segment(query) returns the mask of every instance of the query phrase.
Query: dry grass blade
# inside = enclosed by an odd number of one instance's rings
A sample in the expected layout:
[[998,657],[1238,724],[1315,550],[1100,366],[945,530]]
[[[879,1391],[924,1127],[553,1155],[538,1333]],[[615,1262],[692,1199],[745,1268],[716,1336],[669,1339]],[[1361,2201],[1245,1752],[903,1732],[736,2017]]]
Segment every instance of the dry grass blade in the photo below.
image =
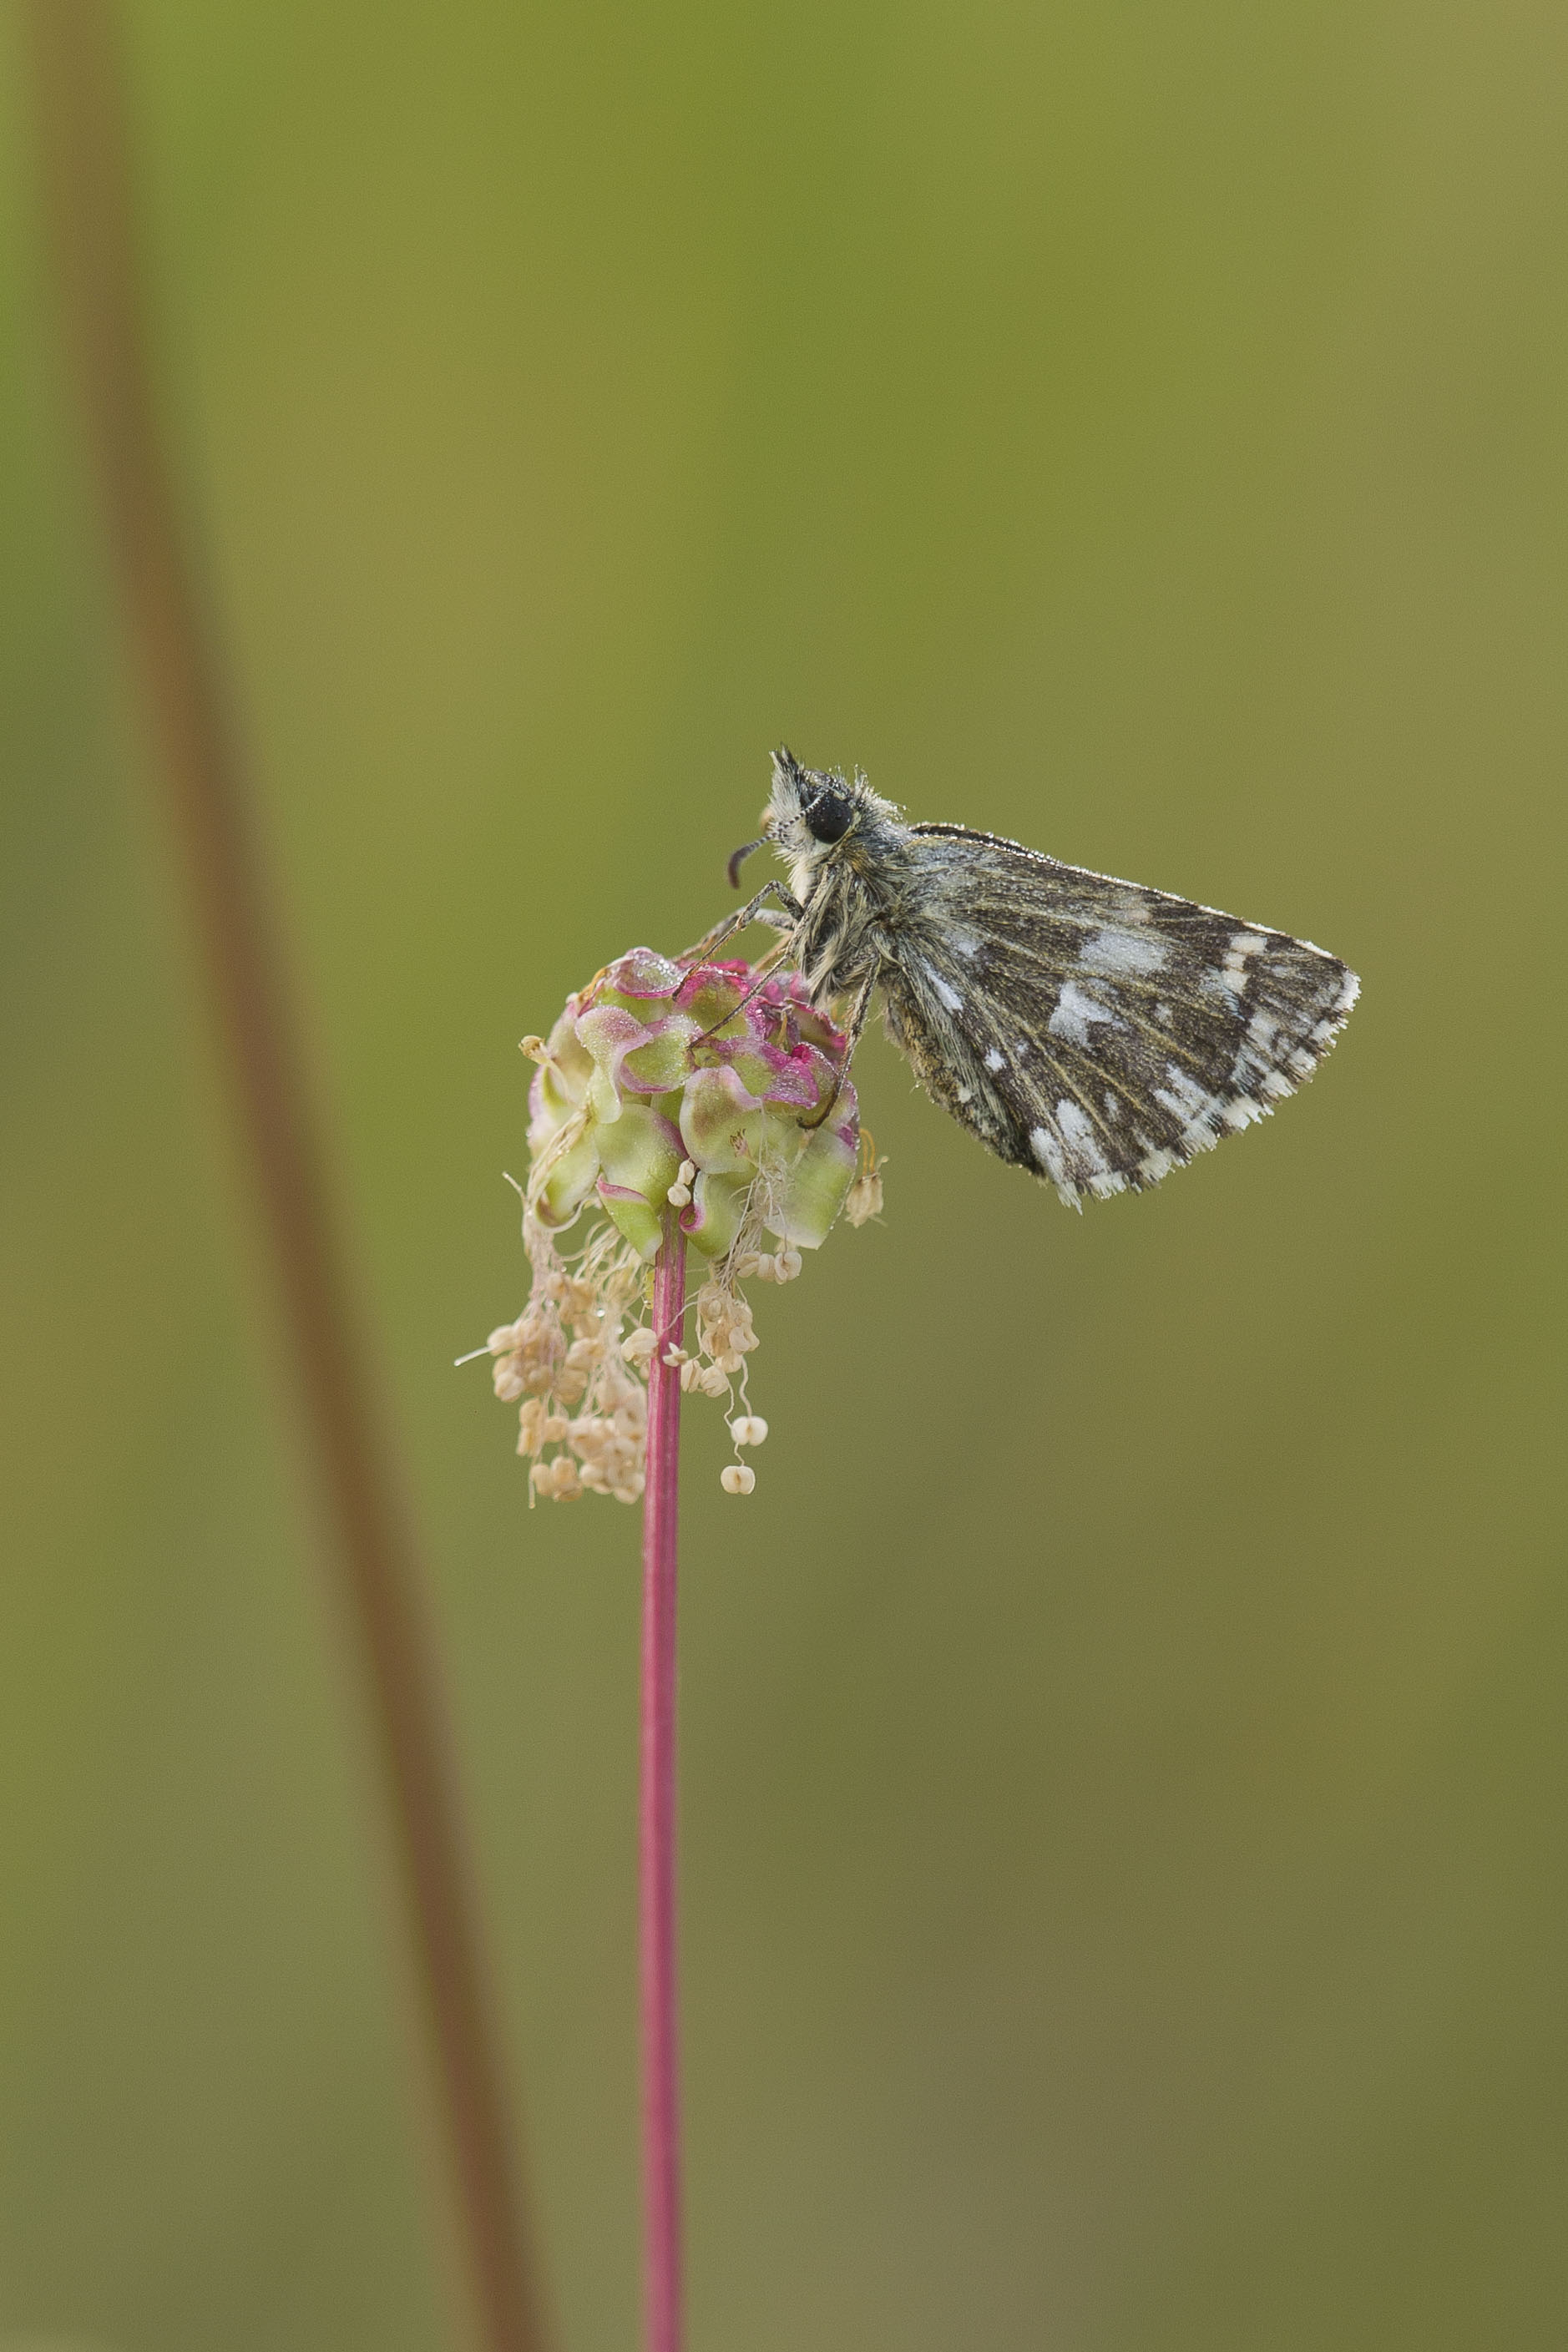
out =
[[539,2352],[544,2339],[525,2244],[500,2053],[488,1999],[458,1800],[409,1518],[397,1496],[332,1228],[322,1160],[247,810],[244,761],[223,687],[212,622],[198,588],[153,398],[134,236],[134,189],[115,13],[106,0],[30,0],[26,15],[36,79],[40,160],[68,362],[91,455],[132,660],[183,861],[213,1016],[224,1044],[236,1112],[271,1245],[279,1300],[321,1488],[331,1514],[334,1559],[374,1705],[415,1950],[447,2116],[475,2296],[489,2352]]

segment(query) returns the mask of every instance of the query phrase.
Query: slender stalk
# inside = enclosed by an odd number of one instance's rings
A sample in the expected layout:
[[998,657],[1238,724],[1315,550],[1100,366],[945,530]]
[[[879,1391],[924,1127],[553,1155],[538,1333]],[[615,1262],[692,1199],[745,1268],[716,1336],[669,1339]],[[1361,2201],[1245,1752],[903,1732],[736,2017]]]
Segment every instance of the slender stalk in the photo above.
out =
[[685,1241],[671,1213],[656,1264],[652,1321],[659,1344],[650,1364],[644,1523],[639,1827],[639,1940],[643,2083],[644,2300],[646,2352],[680,2352],[683,2333],[677,1889],[677,1597],[679,1446],[681,1392],[679,1370],[661,1360],[666,1349],[679,1339],[685,1286]]
[[135,190],[112,0],[30,0],[26,14],[35,71],[43,183],[69,362],[88,435],[133,668],[153,736],[155,773],[180,846],[213,1015],[226,1045],[233,1103],[269,1238],[282,1321],[335,1542],[329,1548],[371,1699],[406,1901],[406,1923],[440,2085],[468,2268],[488,2352],[538,2352],[544,2341],[522,2221],[503,2063],[490,2008],[461,1811],[415,1538],[388,1465],[396,1453],[381,1423],[343,1270],[271,905],[254,842],[244,761],[224,687],[211,613],[200,592],[158,426],[133,232]]

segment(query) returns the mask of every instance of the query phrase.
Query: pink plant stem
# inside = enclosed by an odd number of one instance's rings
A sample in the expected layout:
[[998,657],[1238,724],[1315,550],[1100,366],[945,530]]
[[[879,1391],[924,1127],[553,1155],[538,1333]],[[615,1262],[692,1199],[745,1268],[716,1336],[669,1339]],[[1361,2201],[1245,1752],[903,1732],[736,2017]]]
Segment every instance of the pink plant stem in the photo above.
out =
[[671,1213],[655,1263],[652,1321],[659,1343],[650,1362],[644,1517],[639,1831],[639,1940],[643,2084],[644,2300],[646,2352],[679,2352],[682,2337],[682,2263],[677,1922],[677,1603],[679,1372],[661,1359],[680,1339],[685,1286],[685,1239]]

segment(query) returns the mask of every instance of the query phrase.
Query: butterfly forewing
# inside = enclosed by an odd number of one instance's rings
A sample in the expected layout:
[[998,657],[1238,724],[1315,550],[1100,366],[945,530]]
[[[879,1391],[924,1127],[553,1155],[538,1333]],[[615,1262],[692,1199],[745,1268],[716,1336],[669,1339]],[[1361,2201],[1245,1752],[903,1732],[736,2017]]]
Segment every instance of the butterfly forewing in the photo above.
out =
[[1342,962],[1313,946],[1184,899],[1068,866],[997,837],[952,825],[912,825],[902,835],[912,862],[907,907],[914,919],[883,975],[890,1027],[932,1095],[992,1150],[1050,1180],[1068,1203],[1151,1184],[1230,1130],[1249,1125],[1310,1075],[1354,1003],[1358,982]]

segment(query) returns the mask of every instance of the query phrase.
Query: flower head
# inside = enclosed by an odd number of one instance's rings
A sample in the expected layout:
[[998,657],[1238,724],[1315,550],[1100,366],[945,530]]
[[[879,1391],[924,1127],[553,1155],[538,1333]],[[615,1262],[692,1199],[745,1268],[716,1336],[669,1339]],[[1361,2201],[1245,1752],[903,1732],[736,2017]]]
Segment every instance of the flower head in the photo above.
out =
[[[767,1425],[746,1403],[746,1360],[758,1343],[743,1282],[793,1280],[843,1210],[857,1223],[880,1205],[880,1182],[863,1158],[855,1090],[845,1071],[845,1038],[810,1002],[801,976],[731,961],[682,965],[640,947],[621,958],[570,999],[547,1040],[523,1040],[534,1060],[523,1234],[534,1282],[524,1315],[489,1335],[497,1394],[520,1405],[519,1451],[532,1457],[531,1488],[559,1500],[594,1490],[632,1502],[642,1493],[647,1369],[654,1355],[679,1370],[682,1386],[731,1402],[738,1383],[742,1409],[730,1422],[737,1446],[762,1443]],[[694,1331],[654,1332],[644,1318],[650,1267],[672,1213],[685,1239],[709,1265],[692,1302]],[[570,1261],[555,1238],[582,1223],[586,1238]],[[749,1493],[755,1477],[748,1467],[725,1491]]]

